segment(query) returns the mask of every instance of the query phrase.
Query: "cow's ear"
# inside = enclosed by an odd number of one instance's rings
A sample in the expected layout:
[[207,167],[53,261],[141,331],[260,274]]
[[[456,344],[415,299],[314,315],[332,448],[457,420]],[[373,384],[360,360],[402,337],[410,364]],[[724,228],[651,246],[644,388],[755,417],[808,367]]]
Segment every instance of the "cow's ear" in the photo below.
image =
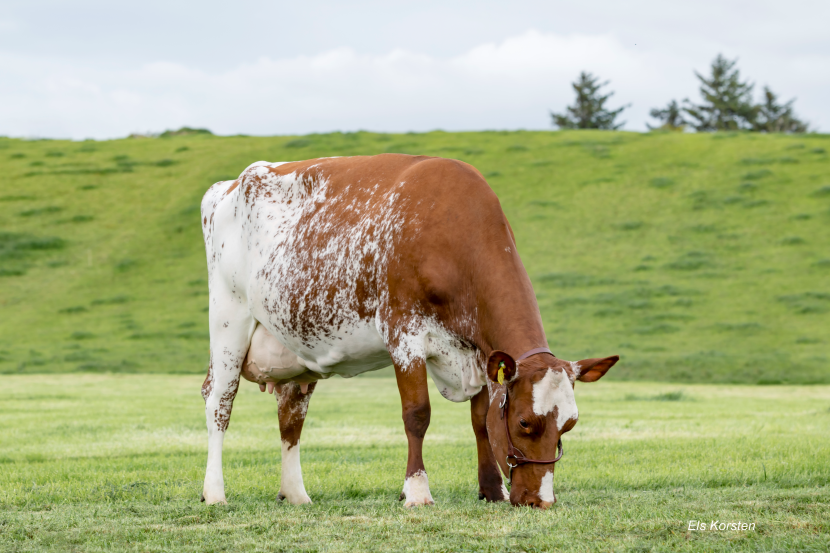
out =
[[594,358],[582,360],[575,364],[578,368],[577,379],[584,382],[593,382],[600,379],[619,359],[619,355],[615,355],[604,358]]
[[[516,373],[516,362],[510,355],[502,351],[494,350],[488,358],[487,365],[487,374],[491,381],[501,384],[512,380]],[[501,370],[501,379],[499,374]]]

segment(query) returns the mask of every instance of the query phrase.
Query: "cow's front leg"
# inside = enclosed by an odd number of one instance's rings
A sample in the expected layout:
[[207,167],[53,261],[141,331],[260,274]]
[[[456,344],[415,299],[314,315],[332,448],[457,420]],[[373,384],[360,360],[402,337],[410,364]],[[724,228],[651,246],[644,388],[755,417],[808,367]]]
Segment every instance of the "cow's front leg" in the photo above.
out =
[[303,385],[292,382],[279,387],[277,398],[279,402],[278,412],[282,447],[281,487],[278,495],[279,499],[287,499],[293,505],[311,503],[311,499],[305,491],[300,460],[300,438],[307,412],[309,401],[317,382]]
[[400,500],[405,500],[405,507],[434,504],[429,488],[428,478],[422,458],[422,447],[425,434],[429,425],[431,412],[428,390],[426,366],[424,359],[416,359],[405,367],[395,363],[395,372],[402,403],[402,413],[408,444],[408,459],[405,480]]
[[471,399],[471,413],[472,425],[476,440],[478,460],[479,497],[488,501],[504,501],[509,499],[509,494],[503,481],[489,441],[486,420],[490,402],[488,390],[486,385],[478,394]]

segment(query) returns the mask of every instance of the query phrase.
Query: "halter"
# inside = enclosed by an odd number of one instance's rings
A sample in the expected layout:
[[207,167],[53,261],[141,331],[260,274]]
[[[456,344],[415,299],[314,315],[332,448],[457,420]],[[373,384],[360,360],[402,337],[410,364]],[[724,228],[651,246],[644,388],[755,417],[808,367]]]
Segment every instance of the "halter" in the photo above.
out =
[[[508,473],[508,486],[512,485],[512,472],[514,468],[524,464],[554,464],[562,458],[564,452],[561,437],[559,438],[557,446],[558,451],[558,455],[555,459],[549,460],[537,460],[528,458],[517,448],[513,444],[510,434],[508,422],[508,408],[509,400],[507,387],[505,386],[504,394],[501,402],[499,406],[501,410],[501,417],[504,421],[507,440],[507,450],[506,463],[509,468]],[[517,359],[517,363],[527,358],[540,353],[553,353],[547,348],[535,348],[526,352]]]

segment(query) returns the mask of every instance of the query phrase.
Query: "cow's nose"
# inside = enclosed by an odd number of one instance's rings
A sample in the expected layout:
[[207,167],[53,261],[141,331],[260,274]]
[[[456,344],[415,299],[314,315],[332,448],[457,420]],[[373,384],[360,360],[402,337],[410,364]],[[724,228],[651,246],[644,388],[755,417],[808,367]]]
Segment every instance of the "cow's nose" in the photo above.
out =
[[541,501],[538,505],[537,507],[542,510],[546,510],[547,509],[553,505],[553,502],[543,501]]

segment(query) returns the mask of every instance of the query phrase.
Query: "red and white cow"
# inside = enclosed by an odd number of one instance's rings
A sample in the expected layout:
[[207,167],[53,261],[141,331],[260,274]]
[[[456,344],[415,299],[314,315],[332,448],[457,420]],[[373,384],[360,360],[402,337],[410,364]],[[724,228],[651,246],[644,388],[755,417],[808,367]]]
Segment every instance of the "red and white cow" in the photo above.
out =
[[[209,433],[208,459],[202,501],[225,503],[221,448],[241,376],[277,392],[282,449],[281,497],[295,504],[311,502],[303,484],[299,453],[300,434],[316,381],[335,375],[349,377],[393,364],[400,394],[409,452],[402,495],[406,506],[433,504],[421,449],[430,418],[427,375],[433,379],[443,397],[456,402],[471,400],[472,423],[477,443],[480,498],[545,508],[553,503],[553,461],[561,435],[571,429],[579,418],[573,391],[574,380],[596,381],[618,360],[616,356],[573,363],[560,360],[549,352],[534,291],[517,252],[514,237],[497,198],[477,169],[458,161],[431,157],[388,154],[368,157],[331,158],[281,163],[254,162],[236,180],[215,183],[202,200],[202,222],[207,254],[210,296],[210,366],[202,389]],[[512,491],[506,491],[498,467],[512,477]]]

